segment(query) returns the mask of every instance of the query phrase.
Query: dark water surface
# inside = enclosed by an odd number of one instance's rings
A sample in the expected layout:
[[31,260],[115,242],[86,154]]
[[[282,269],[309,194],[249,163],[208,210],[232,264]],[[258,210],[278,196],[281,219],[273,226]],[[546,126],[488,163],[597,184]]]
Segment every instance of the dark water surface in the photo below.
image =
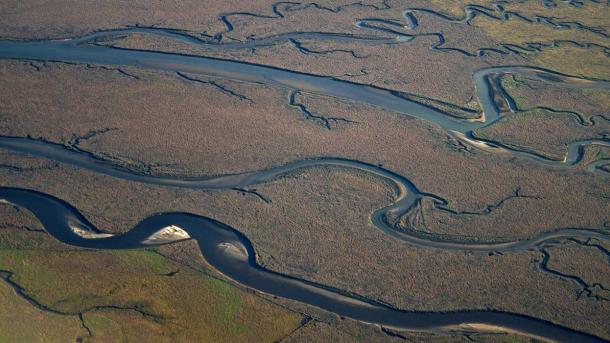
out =
[[[0,188],[0,198],[33,212],[49,233],[62,242],[81,247],[100,249],[125,249],[149,246],[144,241],[162,228],[173,225],[181,228],[197,241],[206,260],[221,272],[237,282],[266,293],[299,301],[360,321],[398,328],[417,330],[436,330],[464,324],[487,324],[541,339],[582,342],[597,341],[601,339],[541,320],[522,315],[495,311],[417,312],[402,311],[324,286],[270,271],[257,264],[254,249],[247,237],[226,225],[209,218],[183,213],[165,213],[146,218],[126,234],[102,238],[87,238],[75,233],[74,227],[92,233],[100,232],[69,204],[45,194],[23,189]],[[500,118],[490,79],[491,74],[524,74],[531,78],[568,87],[610,88],[609,82],[582,79],[537,68],[518,66],[495,67],[481,70],[473,75],[479,101],[483,109],[483,116],[478,120],[468,120],[452,117],[437,109],[410,99],[399,92],[332,78],[250,63],[206,57],[116,48],[86,43],[110,34],[126,32],[120,30],[98,33],[84,38],[64,41],[16,42],[0,41],[0,58],[135,66],[149,69],[218,77],[277,85],[314,93],[348,99],[416,117],[434,123],[468,143],[533,159],[553,167],[572,166],[582,159],[582,147],[589,144],[610,145],[606,139],[581,141],[570,144],[565,161],[556,161],[474,138],[471,131],[492,124]],[[439,203],[446,201],[435,195],[422,192],[409,179],[383,168],[362,162],[335,158],[302,160],[265,170],[203,178],[183,178],[143,175],[119,167],[81,151],[71,150],[57,144],[16,137],[0,137],[0,148],[32,154],[127,180],[166,186],[211,189],[230,189],[263,183],[298,169],[319,166],[334,166],[355,169],[389,180],[396,186],[398,194],[394,202],[374,212],[371,217],[374,224],[388,235],[414,245],[442,249],[473,251],[515,251],[533,248],[546,241],[570,237],[594,237],[608,240],[608,235],[603,232],[570,228],[543,234],[527,240],[496,243],[471,243],[436,240],[397,230],[392,221],[410,210],[424,197],[431,197]],[[326,39],[379,41],[389,43],[378,38],[337,35]],[[318,33],[295,34],[301,38],[317,38]],[[207,44],[193,38],[180,38],[192,44]],[[249,44],[272,44],[275,39],[290,39],[285,37]],[[213,49],[233,49],[237,46],[217,45]],[[167,36],[176,38],[172,32],[164,32]]]
[[[492,124],[500,118],[489,76],[501,74],[522,74],[537,80],[566,87],[610,89],[610,82],[584,79],[534,67],[520,66],[506,66],[485,68],[475,73],[473,77],[483,114],[480,119],[472,120],[456,118],[438,109],[411,99],[405,94],[392,90],[340,80],[335,78],[304,73],[268,66],[244,62],[209,57],[119,48],[94,44],[87,44],[110,35],[141,32],[165,36],[217,50],[268,44],[287,38],[282,36],[270,37],[261,41],[230,44],[210,44],[191,37],[166,30],[138,28],[125,30],[103,31],[85,37],[68,40],[23,42],[9,41],[0,41],[0,58],[132,66],[155,70],[185,73],[277,85],[309,92],[352,100],[426,120],[436,124],[467,143],[482,146],[489,150],[508,152],[517,155],[530,158],[549,165],[571,165],[579,160],[581,156],[580,149],[581,145],[596,144],[610,146],[610,140],[604,139],[580,141],[570,144],[565,161],[556,161],[525,151],[521,151],[491,142],[477,139],[472,136],[472,131]],[[383,39],[315,33],[303,33],[309,38],[332,39],[339,40],[348,39],[369,42]]]
[[168,213],[156,215],[146,218],[125,234],[102,238],[85,238],[72,231],[75,227],[85,231],[96,233],[101,232],[85,219],[75,208],[64,202],[48,195],[29,190],[10,188],[0,188],[0,199],[29,210],[39,219],[50,234],[64,243],[85,248],[106,249],[126,249],[147,247],[144,241],[162,228],[172,225],[180,227],[196,240],[206,261],[226,276],[244,285],[263,292],[309,304],[337,314],[365,322],[395,328],[415,330],[435,330],[455,328],[463,324],[487,324],[541,339],[580,342],[596,342],[602,339],[524,315],[495,311],[413,312],[399,310],[355,296],[351,296],[325,286],[270,271],[257,264],[254,249],[251,243],[244,235],[222,223],[209,218],[183,213]]

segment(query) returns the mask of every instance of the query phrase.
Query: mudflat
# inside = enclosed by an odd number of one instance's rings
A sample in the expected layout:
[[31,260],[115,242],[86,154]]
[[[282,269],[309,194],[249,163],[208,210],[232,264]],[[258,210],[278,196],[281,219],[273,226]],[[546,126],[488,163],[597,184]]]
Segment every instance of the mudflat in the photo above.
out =
[[610,272],[610,81],[608,56],[610,5],[600,1],[527,1],[516,3],[485,1],[241,2],[168,4],[143,0],[127,8],[119,3],[24,1],[0,5],[0,254],[1,297],[8,306],[0,318],[16,313],[13,324],[0,320],[0,338],[39,341],[74,339],[85,341],[132,340],[209,341],[373,341],[547,340],[601,341],[610,339]]

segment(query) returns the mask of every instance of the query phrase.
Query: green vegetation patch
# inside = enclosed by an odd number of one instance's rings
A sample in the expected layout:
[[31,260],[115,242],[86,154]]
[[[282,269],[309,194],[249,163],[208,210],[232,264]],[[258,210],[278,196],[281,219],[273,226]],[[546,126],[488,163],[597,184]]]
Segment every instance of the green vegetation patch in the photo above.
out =
[[[82,328],[76,314],[82,313],[85,324],[92,332],[92,340],[107,341],[140,340],[171,341],[238,341],[259,342],[276,341],[300,325],[301,316],[277,306],[251,293],[243,291],[222,280],[218,280],[173,262],[151,250],[101,251],[92,250],[70,251],[13,249],[5,244],[4,249],[0,249],[0,269],[13,271],[12,280],[18,284],[37,302],[58,311],[72,315],[59,317],[71,323],[54,326],[59,328],[66,326],[65,331],[59,331],[60,336],[70,341],[75,332],[82,335]],[[46,339],[48,325],[39,327],[29,325],[34,318],[31,310],[14,310],[21,315],[14,316],[12,320],[17,325],[28,326],[33,333]],[[1,330],[6,337],[1,337],[3,341],[13,341],[21,336]],[[24,300],[13,292],[12,296],[0,292],[0,296],[14,302]],[[46,237],[45,233],[30,233]],[[26,302],[26,308],[36,309]]]
[[559,47],[546,49],[532,57],[533,61],[540,66],[560,72],[571,75],[596,79],[601,79],[606,80],[610,79],[610,61],[607,54],[600,49],[588,49],[568,46]]
[[[484,15],[478,15],[473,21],[474,25],[481,28],[498,42],[516,44],[524,44],[532,42],[549,42],[555,40],[567,40],[603,44],[608,43],[608,39],[599,34],[579,28],[574,23],[568,28],[558,28],[546,23],[527,22],[514,16],[510,16],[508,20],[497,20]],[[543,1],[518,1],[520,2],[503,3],[504,12],[516,13],[533,21],[538,16],[557,18],[556,23],[563,22],[579,23],[588,27],[603,27],[607,25],[610,14],[610,6],[603,3],[598,4],[589,2],[579,7],[570,5],[557,1],[557,6],[553,7],[544,6]],[[449,14],[456,17],[462,17],[466,15],[466,7],[470,5],[485,6],[494,16],[501,17],[503,13],[495,8],[497,1],[489,0],[448,1],[444,0],[431,0],[432,4],[435,10]]]
[[87,332],[80,324],[79,319],[75,316],[65,316],[60,314],[56,314],[41,310],[35,307],[25,299],[16,295],[12,287],[6,282],[0,281],[0,322],[0,342],[75,342],[78,338],[87,337]]
[[[544,6],[542,1],[522,1],[518,2],[503,3],[504,12],[516,13],[533,21],[528,22],[513,15],[504,20],[495,19],[485,15],[479,15],[470,22],[499,44],[510,44],[524,47],[531,43],[535,44],[540,43],[546,45],[542,52],[538,52],[531,55],[531,61],[539,66],[569,74],[593,78],[609,79],[610,63],[607,55],[602,48],[596,47],[587,48],[576,46],[573,42],[583,45],[591,43],[602,47],[610,45],[610,39],[592,30],[580,28],[576,23],[591,28],[603,28],[607,27],[610,14],[610,5],[603,3],[586,2],[583,6],[577,7],[558,1],[555,7]],[[487,0],[459,1],[431,0],[434,9],[456,17],[462,17],[466,15],[465,7],[469,5],[477,5],[486,7],[495,17],[502,17],[503,13],[495,7],[496,1]],[[539,23],[533,20],[538,16],[554,18],[555,23],[566,22],[566,26],[560,28],[543,21]],[[549,47],[552,43],[559,41],[559,46]]]

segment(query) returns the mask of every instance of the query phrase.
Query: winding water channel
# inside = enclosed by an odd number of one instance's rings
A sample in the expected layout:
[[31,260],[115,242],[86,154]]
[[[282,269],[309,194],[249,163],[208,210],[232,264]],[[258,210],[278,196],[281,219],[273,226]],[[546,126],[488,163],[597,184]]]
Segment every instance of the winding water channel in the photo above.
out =
[[372,222],[385,233],[395,238],[416,246],[452,250],[492,252],[504,252],[526,250],[547,241],[571,237],[593,237],[603,239],[610,239],[606,232],[587,229],[568,228],[540,234],[529,239],[499,242],[470,242],[450,241],[421,236],[415,231],[402,231],[397,223],[400,218],[418,205],[419,201],[425,197],[431,197],[439,207],[448,204],[446,200],[439,196],[421,191],[408,179],[384,168],[363,162],[338,158],[322,158],[301,160],[264,170],[202,178],[182,178],[167,176],[154,176],[142,174],[114,165],[108,161],[99,159],[88,153],[67,148],[58,144],[17,137],[0,137],[0,148],[25,153],[75,166],[122,179],[156,185],[200,189],[228,189],[243,188],[268,182],[295,171],[305,168],[327,166],[354,169],[385,179],[394,185],[398,193],[393,203],[377,210],[371,216]]
[[518,333],[545,340],[559,341],[598,342],[600,338],[572,330],[546,321],[523,315],[505,312],[480,310],[447,312],[419,312],[403,311],[315,283],[281,274],[266,269],[257,264],[254,248],[246,236],[224,224],[209,218],[183,213],[165,213],[146,218],[125,234],[94,238],[87,238],[77,232],[101,233],[73,207],[57,198],[30,190],[10,188],[0,188],[0,200],[28,209],[39,219],[50,234],[64,243],[85,248],[106,249],[129,249],[151,246],[145,241],[157,232],[169,226],[176,226],[188,233],[190,237],[196,240],[204,257],[212,266],[231,279],[254,289],[270,294],[310,304],[334,313],[361,321],[393,328],[424,331],[446,330],[463,328],[467,325],[489,325],[508,332]]
[[[411,330],[433,330],[469,324],[485,324],[545,340],[598,341],[602,339],[524,315],[496,311],[418,312],[402,311],[324,286],[271,271],[258,265],[252,244],[242,233],[212,219],[185,213],[165,213],[146,218],[127,233],[120,235],[103,235],[72,206],[51,196],[25,189],[0,188],[0,200],[28,209],[41,221],[48,232],[62,242],[76,246],[100,249],[125,249],[149,246],[149,238],[162,229],[171,226],[177,226],[198,242],[201,252],[208,262],[229,278],[256,290],[310,304],[341,315],[365,322]],[[527,66],[494,67],[481,70],[473,75],[483,113],[479,119],[467,120],[453,117],[435,108],[413,100],[399,92],[327,77],[291,71],[268,66],[208,57],[118,48],[89,43],[110,34],[125,34],[125,29],[97,33],[84,38],[60,41],[0,42],[0,58],[135,66],[149,69],[218,77],[277,85],[308,92],[348,99],[384,108],[435,123],[466,143],[489,151],[510,153],[554,167],[569,167],[582,161],[583,146],[591,144],[610,146],[610,141],[603,139],[570,143],[565,160],[558,161],[474,138],[471,131],[492,124],[501,117],[495,102],[490,76],[502,74],[524,74],[531,78],[565,87],[586,87],[610,89],[610,82],[583,79]],[[398,219],[413,208],[425,197],[430,197],[439,205],[448,203],[439,196],[421,191],[407,178],[380,167],[363,162],[336,158],[323,158],[302,160],[260,171],[200,178],[182,178],[144,175],[119,167],[86,152],[47,142],[18,137],[0,137],[0,148],[31,154],[123,179],[157,185],[206,189],[228,189],[245,187],[266,182],[302,168],[329,166],[356,169],[390,181],[396,186],[397,194],[394,202],[374,212],[371,217],[372,222],[385,233],[409,244],[432,248],[471,251],[516,251],[532,248],[548,241],[571,237],[592,237],[609,240],[608,232],[571,228],[544,233],[526,240],[478,243],[443,240],[419,236],[416,232],[402,231],[396,224]],[[331,39],[359,39],[374,41],[378,38],[336,36]],[[163,35],[174,37],[178,33],[163,31]],[[288,39],[275,37],[264,43],[269,44],[275,39]],[[317,38],[316,33],[311,33],[306,37]],[[196,40],[191,44],[209,44]],[[94,236],[83,235],[78,232],[88,232]],[[145,29],[132,29],[139,33]],[[155,34],[158,30],[145,30]]]
[[[410,98],[407,94],[374,86],[359,84],[334,78],[292,71],[269,66],[217,58],[152,51],[129,49],[93,44],[97,40],[108,36],[142,32],[165,36],[214,49],[236,49],[236,44],[248,47],[256,44],[265,45],[288,38],[281,35],[268,38],[260,42],[212,44],[172,31],[146,28],[103,31],[81,38],[56,41],[38,41],[26,42],[0,41],[0,58],[9,59],[19,59],[131,66],[149,69],[215,77],[277,85],[307,92],[347,99],[375,106],[422,119],[436,124],[467,144],[497,152],[508,152],[554,166],[570,166],[580,161],[582,146],[592,144],[610,146],[610,140],[602,139],[573,142],[568,146],[568,153],[563,161],[553,160],[537,154],[513,148],[504,147],[497,143],[478,139],[471,134],[475,130],[491,125],[500,119],[500,113],[494,101],[494,92],[489,76],[504,74],[522,74],[530,78],[564,87],[579,88],[595,88],[610,89],[610,82],[606,81],[584,79],[539,68],[524,66],[508,66],[485,68],[476,72],[473,76],[482,113],[478,119],[463,119],[454,117],[438,109]],[[375,41],[375,37],[346,37],[337,34],[307,33],[308,37],[324,39],[345,39]]]

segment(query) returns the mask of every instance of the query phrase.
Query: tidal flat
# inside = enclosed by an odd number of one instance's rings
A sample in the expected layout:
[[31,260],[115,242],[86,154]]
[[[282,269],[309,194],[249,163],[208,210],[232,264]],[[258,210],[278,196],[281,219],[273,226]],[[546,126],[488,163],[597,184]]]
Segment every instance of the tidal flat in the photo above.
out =
[[[0,341],[262,341],[266,342],[359,341],[602,341],[610,339],[610,200],[610,32],[610,4],[602,1],[350,1],[283,2],[251,1],[161,3],[141,0],[132,4],[27,0],[0,4],[0,300]],[[163,242],[152,239],[159,228],[178,227],[183,235]]]

